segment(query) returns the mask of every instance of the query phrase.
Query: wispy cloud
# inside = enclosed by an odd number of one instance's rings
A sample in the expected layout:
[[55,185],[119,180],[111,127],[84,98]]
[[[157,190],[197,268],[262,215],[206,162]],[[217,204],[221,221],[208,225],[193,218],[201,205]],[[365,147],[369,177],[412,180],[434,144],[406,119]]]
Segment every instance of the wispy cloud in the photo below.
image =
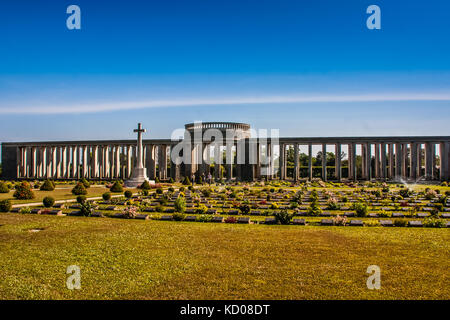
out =
[[296,104],[309,103],[376,102],[403,101],[450,101],[450,93],[391,93],[387,94],[380,93],[376,94],[354,95],[323,95],[309,96],[305,95],[299,96],[279,96],[275,95],[267,96],[239,97],[195,98],[154,99],[134,101],[87,102],[82,102],[66,104],[47,104],[40,102],[31,102],[19,104],[10,103],[12,104],[3,103],[0,107],[0,114],[63,114],[96,113],[127,110],[151,108],[186,107],[193,106],[227,106],[251,104],[281,104],[298,103]]

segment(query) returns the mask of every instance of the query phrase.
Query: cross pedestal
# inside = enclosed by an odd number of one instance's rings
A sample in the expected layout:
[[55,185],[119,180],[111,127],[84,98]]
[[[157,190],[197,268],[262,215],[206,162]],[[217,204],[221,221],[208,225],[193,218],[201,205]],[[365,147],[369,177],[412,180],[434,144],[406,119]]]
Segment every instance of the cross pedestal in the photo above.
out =
[[125,183],[125,187],[131,188],[135,188],[140,186],[145,181],[149,181],[150,185],[156,182],[148,180],[146,172],[147,171],[143,164],[143,154],[142,137],[142,133],[146,132],[146,130],[142,128],[141,123],[138,123],[138,128],[133,130],[138,134],[137,143],[137,153],[136,166],[133,168],[132,173],[128,180]]

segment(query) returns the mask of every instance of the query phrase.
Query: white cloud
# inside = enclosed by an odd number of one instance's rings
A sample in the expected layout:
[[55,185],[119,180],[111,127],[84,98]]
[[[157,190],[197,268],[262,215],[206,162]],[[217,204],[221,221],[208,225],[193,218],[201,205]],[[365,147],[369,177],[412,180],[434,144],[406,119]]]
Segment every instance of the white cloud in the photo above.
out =
[[44,103],[36,104],[32,102],[25,104],[12,104],[0,106],[0,114],[59,114],[82,113],[94,113],[138,109],[198,106],[212,105],[213,106],[220,106],[250,104],[275,104],[298,103],[321,103],[364,102],[413,101],[450,101],[450,93],[406,93],[384,94],[351,95],[283,96],[279,96],[231,97],[205,98],[189,98],[143,100],[135,101],[87,102],[83,102],[67,104],[54,104],[48,105]]

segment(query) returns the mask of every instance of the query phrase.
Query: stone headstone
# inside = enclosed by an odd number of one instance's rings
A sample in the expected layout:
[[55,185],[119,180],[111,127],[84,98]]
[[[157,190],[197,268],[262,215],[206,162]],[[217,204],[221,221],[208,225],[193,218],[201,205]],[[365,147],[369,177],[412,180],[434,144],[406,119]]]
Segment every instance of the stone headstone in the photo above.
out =
[[222,223],[224,221],[224,217],[218,216],[214,216],[213,218],[212,216],[211,222],[218,223]]
[[240,217],[237,219],[237,223],[249,224],[250,222],[250,218],[248,217]]
[[332,219],[322,219],[321,221],[321,225],[326,226],[332,226],[334,224]]
[[409,221],[408,224],[409,227],[422,227],[423,225],[421,221]]
[[305,225],[306,223],[305,219],[293,219],[292,222],[292,224],[297,225]]
[[161,216],[160,220],[167,221],[171,221],[173,220],[173,216],[171,215],[165,215]]
[[191,222],[195,222],[197,218],[196,216],[186,216],[184,220],[185,221]]
[[394,225],[392,221],[390,220],[381,220],[379,221],[381,226],[387,226],[385,227],[389,226],[393,226]]
[[352,226],[362,226],[364,225],[362,220],[351,220],[349,225]]

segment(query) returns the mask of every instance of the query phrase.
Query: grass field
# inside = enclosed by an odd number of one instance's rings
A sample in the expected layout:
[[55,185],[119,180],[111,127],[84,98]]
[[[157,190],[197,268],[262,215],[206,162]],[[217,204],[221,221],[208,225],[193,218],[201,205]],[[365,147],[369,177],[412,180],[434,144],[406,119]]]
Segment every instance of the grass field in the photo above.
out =
[[[54,197],[57,200],[61,200],[76,199],[77,196],[73,195],[71,191],[74,185],[67,185],[63,187],[58,186],[55,190],[51,191],[47,191],[33,190],[35,197],[34,199],[24,200],[18,200],[13,197],[14,189],[8,193],[0,193],[0,200],[10,199],[12,204],[35,203],[42,202],[43,198],[50,196]],[[100,197],[104,193],[110,190],[103,186],[93,186],[88,188],[86,197]],[[137,192],[137,189],[128,189],[133,192]],[[127,188],[123,190],[128,190]]]
[[[47,216],[0,213],[0,299],[450,299],[450,234],[448,229],[333,227],[247,225],[129,220]],[[77,264],[81,269],[81,289],[71,291],[66,288],[66,267]],[[368,265],[378,265],[381,269],[381,290],[369,291],[366,286]],[[34,228],[44,228],[39,232],[29,232]]]

